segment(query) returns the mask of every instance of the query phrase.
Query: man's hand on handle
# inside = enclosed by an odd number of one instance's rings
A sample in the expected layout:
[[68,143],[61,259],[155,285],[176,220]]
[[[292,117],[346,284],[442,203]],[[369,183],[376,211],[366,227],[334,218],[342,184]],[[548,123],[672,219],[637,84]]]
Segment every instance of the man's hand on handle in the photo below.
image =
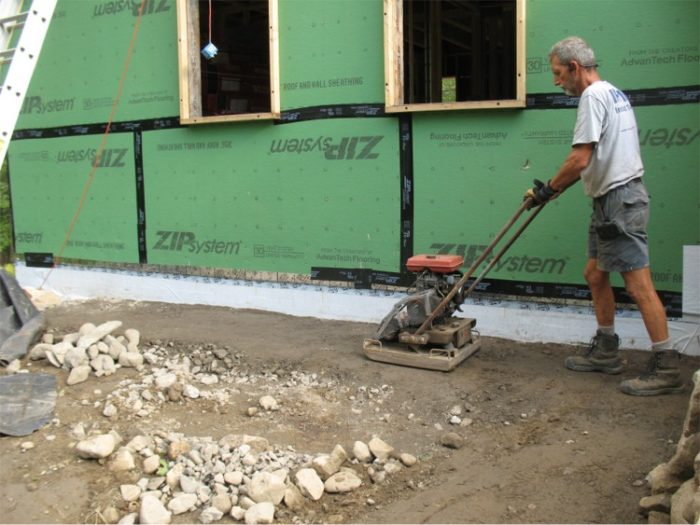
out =
[[556,196],[558,192],[555,191],[551,186],[549,181],[545,183],[535,178],[533,182],[533,187],[527,190],[524,196],[524,200],[530,199],[531,205],[527,208],[530,209],[539,206]]

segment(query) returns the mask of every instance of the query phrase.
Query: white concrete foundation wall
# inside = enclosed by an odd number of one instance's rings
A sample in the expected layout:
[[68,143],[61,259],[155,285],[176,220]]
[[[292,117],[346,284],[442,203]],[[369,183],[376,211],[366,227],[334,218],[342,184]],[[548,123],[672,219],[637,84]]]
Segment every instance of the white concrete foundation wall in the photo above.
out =
[[[337,320],[378,323],[404,294],[372,290],[359,290],[318,286],[246,281],[158,274],[149,275],[128,272],[62,267],[52,269],[32,268],[19,264],[16,268],[16,275],[21,287],[41,288],[56,294],[64,300],[112,299],[210,305],[271,311],[290,315]],[[596,322],[591,308],[514,301],[480,300],[476,298],[465,303],[463,315],[477,319],[477,328],[482,335],[498,337],[527,342],[547,342],[569,344],[586,344],[596,330]],[[624,311],[616,318],[616,330],[620,337],[624,348],[649,350],[650,343],[640,316],[635,311]],[[672,339],[677,340],[677,349],[688,355],[700,355],[700,325],[695,321],[673,320],[669,324]]]

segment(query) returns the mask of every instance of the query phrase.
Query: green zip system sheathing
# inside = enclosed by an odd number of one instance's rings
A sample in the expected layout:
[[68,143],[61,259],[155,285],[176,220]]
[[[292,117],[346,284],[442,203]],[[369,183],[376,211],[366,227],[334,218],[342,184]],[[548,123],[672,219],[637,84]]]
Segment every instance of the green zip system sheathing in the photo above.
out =
[[[100,262],[135,263],[307,274],[314,269],[353,269],[400,274],[405,257],[413,253],[458,253],[473,261],[518,204],[533,178],[549,179],[569,152],[576,105],[553,86],[547,56],[551,44],[572,33],[585,37],[596,51],[602,77],[629,94],[636,111],[646,172],[645,181],[651,194],[650,253],[657,289],[676,295],[682,290],[683,246],[699,243],[700,234],[700,113],[698,104],[700,3],[694,0],[589,2],[557,0],[528,0],[526,6],[527,108],[384,114],[383,13],[381,0],[279,0],[279,84],[282,114],[280,121],[237,122],[181,127],[177,120],[179,109],[176,12],[174,0],[147,0],[138,38],[105,151],[62,257]],[[133,2],[60,0],[11,145],[9,157],[16,252],[58,254],[75,214],[113,103],[136,17]],[[552,203],[491,273],[493,279],[513,284],[512,293],[543,285],[585,288],[583,277],[589,208],[578,186]]]

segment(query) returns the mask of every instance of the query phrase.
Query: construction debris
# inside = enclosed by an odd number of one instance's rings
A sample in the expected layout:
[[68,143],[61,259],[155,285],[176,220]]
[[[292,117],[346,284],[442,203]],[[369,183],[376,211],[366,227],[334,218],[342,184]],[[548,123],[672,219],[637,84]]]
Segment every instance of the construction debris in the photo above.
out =
[[[309,504],[320,501],[325,494],[347,494],[366,484],[381,483],[389,476],[417,463],[415,456],[400,452],[377,436],[372,436],[368,443],[354,439],[351,455],[339,443],[328,453],[301,453],[288,446],[277,446],[258,436],[230,434],[216,440],[210,436],[190,436],[165,429],[127,437],[127,443],[115,429],[101,430],[102,425],[75,425],[70,432],[78,440],[73,450],[82,459],[97,460],[116,476],[122,473],[139,476],[136,483],[121,484],[119,491],[126,512],[121,516],[117,506],[105,510],[121,523],[138,519],[139,523],[170,523],[173,516],[197,511],[200,523],[214,523],[227,516],[246,523],[271,523],[281,509],[298,514]],[[187,352],[176,351],[167,343],[142,344],[139,332],[131,327],[120,334],[121,321],[111,321],[96,325],[87,322],[77,332],[63,335],[47,334],[29,353],[30,360],[43,360],[67,372],[66,385],[70,387],[96,377],[109,376],[124,368],[133,368],[139,373],[139,380],[131,378],[118,382],[100,406],[106,422],[117,416],[138,419],[156,416],[164,403],[195,403],[202,399],[225,405],[238,390],[235,385],[254,385],[268,378],[248,372],[240,365],[240,356],[228,349],[205,345]],[[267,394],[258,398],[252,417],[271,417],[285,407],[274,396]],[[288,387],[323,385],[318,375],[293,371],[285,383]],[[361,387],[353,398],[358,402],[363,398],[380,400],[392,390],[387,384],[377,388]]]

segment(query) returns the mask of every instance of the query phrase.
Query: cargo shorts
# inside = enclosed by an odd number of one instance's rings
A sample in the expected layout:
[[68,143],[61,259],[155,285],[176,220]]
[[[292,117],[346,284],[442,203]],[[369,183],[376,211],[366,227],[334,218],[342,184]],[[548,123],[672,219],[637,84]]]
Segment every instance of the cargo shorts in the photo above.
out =
[[589,258],[597,259],[597,269],[607,272],[626,272],[649,266],[647,227],[649,215],[649,195],[640,177],[614,189],[600,197],[593,199],[593,210],[589,227],[588,248]]

